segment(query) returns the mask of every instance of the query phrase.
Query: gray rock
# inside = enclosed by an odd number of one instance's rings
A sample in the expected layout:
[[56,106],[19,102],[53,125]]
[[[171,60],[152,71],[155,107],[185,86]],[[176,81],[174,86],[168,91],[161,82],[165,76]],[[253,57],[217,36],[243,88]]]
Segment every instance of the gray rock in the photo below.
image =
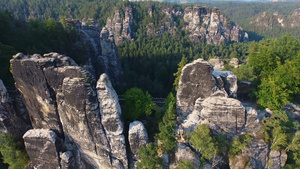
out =
[[201,118],[201,123],[208,124],[211,128],[216,130],[217,131],[231,135],[235,135],[241,133],[241,131],[245,123],[245,108],[243,107],[241,102],[235,99],[221,96],[211,96],[207,98],[201,103],[201,105],[202,109],[200,115],[202,119]]
[[135,121],[131,123],[130,122],[129,129],[128,138],[131,151],[133,154],[133,158],[135,159],[139,159],[138,155],[138,151],[141,146],[143,146],[147,145],[148,141],[148,136],[147,131],[143,124],[139,121]]
[[61,169],[76,169],[75,159],[71,151],[67,151],[63,153],[60,153],[60,161],[61,159],[60,163]]
[[[116,9],[114,15],[114,17],[113,18],[109,17],[108,16],[105,28],[106,27],[110,35],[114,37],[114,41],[116,45],[120,45],[123,44],[124,40],[130,40],[134,38],[133,34],[131,30],[131,28],[133,24],[133,17],[132,8],[130,7],[122,7],[124,8]],[[124,17],[124,18],[122,17],[123,15]],[[122,12],[122,16],[121,14]]]
[[33,129],[26,132],[23,137],[26,149],[31,161],[34,168],[53,169],[60,169],[60,161],[59,152],[61,148],[61,144],[62,142],[57,136],[54,132],[48,129]]
[[[54,130],[60,137],[64,138],[64,146],[66,150],[71,151],[75,160],[75,165],[79,168],[91,167],[96,168],[110,168],[112,165],[113,154],[115,154],[115,146],[119,144],[109,141],[101,121],[100,107],[95,87],[96,83],[92,75],[87,71],[79,66],[69,57],[60,55],[56,53],[50,53],[43,56],[38,55],[26,57],[16,57],[11,60],[16,86],[21,92],[24,98],[26,106],[32,122],[35,129],[41,128]],[[64,165],[68,163],[71,159],[66,158]],[[102,114],[106,114],[109,110],[102,110]],[[106,132],[112,129],[106,128]],[[111,121],[117,121],[112,118]],[[122,158],[127,159],[126,156]]]
[[124,133],[124,128],[123,123],[121,119],[121,109],[120,105],[118,101],[118,96],[111,84],[107,75],[106,74],[102,74],[99,79],[97,83],[97,88],[98,98],[100,105],[101,121],[111,148],[111,155],[121,161],[121,165],[122,163],[125,168],[128,168],[128,164],[126,148]]
[[231,158],[229,158],[229,164],[231,169],[239,169],[243,168],[244,169],[248,168],[253,169],[262,169],[267,168],[268,158],[269,149],[263,138],[256,138],[252,140],[251,140],[250,144],[240,153],[236,156]]
[[185,159],[191,161],[194,168],[196,169],[200,168],[201,165],[200,160],[200,156],[195,152],[188,146],[187,145],[182,143],[178,143],[177,148],[176,146],[175,157],[175,161],[177,164],[181,161]]
[[284,150],[280,151],[276,151],[272,150],[271,151],[269,155],[269,164],[268,169],[282,169],[284,167],[287,160],[287,155],[285,151]]
[[21,99],[19,99],[19,93],[15,90],[14,97],[14,98],[10,97],[10,96],[2,80],[0,78],[0,133],[5,132],[7,133],[16,135],[21,138],[26,131],[31,128],[31,124],[26,110],[23,105],[23,103]]
[[217,90],[215,79],[212,75],[213,69],[213,67],[208,62],[203,60],[204,59],[198,59],[186,65],[183,67],[179,83],[176,97],[177,99],[177,110],[179,113],[179,118],[185,119],[190,112],[192,112],[195,102],[199,97],[204,98],[202,99],[209,97],[213,92]]
[[213,65],[215,70],[223,70],[224,68],[224,62],[218,58],[213,58],[215,59],[210,59],[208,62]]
[[209,8],[196,5],[197,6],[189,7],[185,8],[184,14],[183,18],[186,24],[186,28],[189,32],[189,36],[191,41],[198,43],[204,43],[220,45],[222,44],[226,44],[232,41],[240,42],[248,39],[248,34],[245,33],[242,28],[235,24],[236,23],[231,24],[228,22],[226,17],[220,13],[219,9],[215,8],[211,9]]
[[224,88],[230,97],[236,98],[237,96],[238,85],[237,84],[237,78],[235,74],[234,76],[234,73],[230,71],[223,71],[215,70],[213,71],[213,75],[217,80],[222,79],[222,80],[224,84]]

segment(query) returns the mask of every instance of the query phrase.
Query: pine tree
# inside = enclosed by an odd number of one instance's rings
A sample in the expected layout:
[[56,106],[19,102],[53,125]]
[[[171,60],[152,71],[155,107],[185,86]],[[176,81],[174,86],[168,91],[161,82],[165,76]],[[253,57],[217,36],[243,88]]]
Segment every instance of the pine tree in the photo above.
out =
[[179,64],[178,63],[178,68],[177,72],[173,74],[175,76],[175,80],[174,81],[173,86],[175,90],[176,91],[177,91],[180,78],[181,74],[181,72],[184,66],[186,65],[187,61],[186,57],[183,55],[183,56]]

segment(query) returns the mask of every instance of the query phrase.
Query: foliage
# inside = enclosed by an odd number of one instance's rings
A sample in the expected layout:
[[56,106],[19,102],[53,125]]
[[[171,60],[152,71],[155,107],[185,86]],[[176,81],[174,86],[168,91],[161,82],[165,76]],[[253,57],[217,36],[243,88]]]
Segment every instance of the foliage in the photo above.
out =
[[294,122],[292,118],[285,113],[287,112],[281,111],[274,111],[270,117],[263,120],[262,123],[261,129],[262,129],[265,135],[265,141],[271,145],[271,147],[270,145],[271,150],[278,150],[287,147],[291,141],[292,136],[294,131],[299,128],[298,127],[298,123]]
[[162,164],[162,160],[158,155],[157,153],[158,147],[156,143],[150,143],[146,146],[143,146],[139,149],[138,154],[140,156],[141,160],[137,162],[137,167],[141,169],[154,169],[161,168]]
[[164,153],[166,153],[171,150],[176,146],[177,142],[175,138],[175,127],[176,109],[176,102],[175,98],[171,92],[168,97],[168,99],[165,104],[168,104],[168,108],[167,108],[164,116],[162,120],[163,121],[159,123],[159,132],[155,137],[156,139],[161,141],[163,143],[160,146],[162,149]]
[[141,116],[146,115],[148,116],[152,114],[152,112],[156,106],[156,104],[152,102],[152,98],[150,94],[148,92],[144,93],[141,89],[136,88],[132,88],[132,89],[127,90],[123,96],[125,100],[125,106],[123,115],[123,119],[132,121],[137,119]]
[[300,80],[299,55],[300,49],[299,45],[300,41],[294,38],[289,35],[285,35],[279,39],[265,39],[258,43],[253,43],[250,48],[249,61],[249,66],[254,72],[254,77],[256,77],[258,82],[258,90],[255,94],[258,99],[259,104],[265,107],[268,107],[274,110],[278,110],[282,108],[283,105],[292,101],[295,96],[300,93],[300,87],[299,89]]
[[194,169],[194,168],[191,161],[190,161],[186,159],[182,160],[181,160],[178,165],[178,169]]
[[0,152],[2,155],[3,162],[9,164],[9,169],[25,169],[27,166],[28,168],[29,160],[28,156],[27,154],[21,141],[20,141],[14,136],[9,134],[3,133],[1,133],[0,136]]
[[173,85],[173,86],[175,90],[176,91],[177,91],[180,78],[183,67],[186,65],[187,61],[187,59],[185,57],[184,55],[178,65],[178,69],[176,73],[173,74],[175,78]]
[[256,77],[254,73],[253,67],[252,67],[248,64],[242,64],[242,65],[237,68],[238,69],[233,69],[234,74],[236,75],[238,80],[241,81],[249,81],[251,82],[256,80]]
[[230,146],[229,153],[229,157],[233,157],[235,156],[247,146],[250,142],[252,138],[251,139],[250,135],[245,134],[240,136],[235,136],[232,141]]
[[293,158],[294,163],[296,166],[300,166],[300,131],[297,131],[294,135],[294,137],[292,141],[287,148],[287,149],[291,154]]
[[212,136],[210,130],[207,125],[203,124],[200,124],[195,131],[191,133],[190,138],[190,142],[193,146],[194,147],[201,152],[203,158],[209,160],[213,158],[217,150],[216,144],[213,137]]

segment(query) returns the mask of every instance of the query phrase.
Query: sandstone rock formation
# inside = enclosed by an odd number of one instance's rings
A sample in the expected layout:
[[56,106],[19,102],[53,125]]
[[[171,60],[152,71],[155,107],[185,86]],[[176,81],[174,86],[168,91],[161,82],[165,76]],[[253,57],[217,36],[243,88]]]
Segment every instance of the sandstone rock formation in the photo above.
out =
[[130,7],[124,7],[122,8],[116,9],[114,14],[113,18],[109,17],[107,19],[106,26],[105,26],[109,33],[109,36],[113,36],[114,38],[115,44],[118,45],[123,44],[123,41],[126,40],[130,40],[134,38],[134,35],[131,29],[133,22],[133,17],[132,8]]
[[[123,132],[123,126],[120,120],[120,110],[118,107],[118,100],[116,100],[116,95],[112,89],[109,80],[103,75],[99,82],[99,92],[96,91],[96,82],[92,75],[86,70],[78,66],[71,58],[55,53],[50,53],[43,56],[36,54],[32,56],[25,56],[19,53],[11,60],[14,79],[16,83],[16,87],[20,90],[24,99],[26,107],[30,116],[31,122],[34,129],[49,129],[53,131],[63,140],[64,152],[56,157],[62,161],[64,166],[75,162],[76,168],[109,168],[115,165],[121,166],[120,168],[127,167],[127,162],[124,137]],[[109,126],[111,122],[115,122],[113,127]],[[116,119],[108,119],[113,116]],[[29,151],[29,157],[33,156]],[[116,130],[116,134],[111,132]]]
[[138,151],[141,146],[145,146],[148,142],[148,136],[147,131],[143,124],[139,121],[135,121],[131,123],[130,123],[129,127],[129,131],[128,138],[130,146],[131,151],[133,154],[133,158],[137,160],[139,159],[138,155]]
[[56,134],[52,131],[48,129],[33,129],[26,132],[23,137],[26,149],[27,152],[31,160],[32,164],[34,168],[53,169],[59,169],[60,167],[60,162],[59,153],[62,147],[62,140],[58,138]]
[[80,34],[81,40],[84,44],[88,46],[86,49],[87,51],[87,61],[86,66],[89,71],[96,77],[102,73],[106,73],[110,78],[113,83],[117,83],[121,82],[121,77],[123,73],[120,62],[118,53],[114,41],[111,37],[106,29],[100,30],[99,26],[96,24],[91,25],[87,25],[78,21],[73,21],[76,22],[76,27]]
[[220,59],[218,58],[213,58],[215,59],[210,59],[208,62],[214,66],[213,68],[216,70],[223,70],[225,66],[224,62]]
[[25,132],[29,129],[31,128],[31,126],[29,118],[26,110],[21,99],[19,97],[19,93],[16,91],[14,98],[10,97],[10,96],[2,80],[0,78],[0,133],[5,132],[19,136],[17,137],[22,137]]
[[106,74],[102,74],[99,79],[97,83],[97,87],[98,99],[100,104],[101,122],[105,131],[108,140],[111,144],[111,152],[113,156],[121,161],[124,166],[124,168],[128,168],[128,164],[126,148],[124,133],[124,128],[123,123],[121,119],[121,108],[118,101],[118,96],[111,84],[107,75]]
[[189,32],[189,36],[191,41],[198,43],[204,43],[220,45],[225,43],[226,44],[232,41],[240,42],[244,41],[248,41],[248,37],[247,33],[243,31],[244,30],[234,23],[228,22],[226,17],[220,13],[219,9],[217,8],[210,9],[206,7],[198,6],[189,7],[185,8],[184,15],[184,20],[186,23],[186,28]]

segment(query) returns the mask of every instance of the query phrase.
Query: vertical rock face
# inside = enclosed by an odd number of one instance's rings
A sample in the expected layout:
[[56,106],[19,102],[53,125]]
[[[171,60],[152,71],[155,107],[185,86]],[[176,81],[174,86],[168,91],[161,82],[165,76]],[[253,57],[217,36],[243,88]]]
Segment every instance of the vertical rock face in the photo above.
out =
[[102,74],[99,79],[97,83],[97,89],[98,97],[100,104],[101,121],[107,136],[107,138],[110,144],[111,148],[111,153],[113,157],[121,161],[125,168],[128,168],[128,164],[127,155],[125,144],[124,130],[123,123],[121,119],[121,108],[118,101],[118,96],[111,84],[107,75],[106,74]]
[[[96,82],[90,73],[76,64],[71,58],[54,53],[42,55],[25,56],[20,54],[15,55],[11,62],[16,86],[22,94],[34,129],[50,129],[56,132],[60,138],[64,139],[64,150],[58,158],[61,163],[61,168],[70,168],[70,165],[74,165],[78,168],[109,168],[118,163],[121,166],[127,167],[127,160],[123,130],[123,125],[120,120],[121,111],[118,102],[117,96],[113,90],[109,81],[106,75],[101,76],[98,87],[99,91],[96,91]],[[34,155],[29,153],[30,157],[36,158]]]
[[26,149],[27,152],[31,160],[32,164],[34,168],[53,169],[60,169],[60,161],[59,154],[62,144],[62,140],[60,140],[54,132],[48,129],[33,129],[26,132],[23,137]]
[[100,30],[99,26],[95,24],[93,25],[86,25],[83,23],[77,22],[77,28],[80,33],[82,41],[90,47],[86,49],[87,51],[87,65],[88,69],[96,76],[94,77],[101,75],[99,74],[105,73],[109,76],[111,81],[114,83],[118,83],[121,81],[121,77],[123,73],[116,46],[115,45],[114,40],[109,34],[107,29]]
[[139,121],[135,121],[131,123],[130,123],[129,127],[129,131],[128,138],[130,146],[131,151],[133,154],[133,158],[137,160],[138,158],[138,151],[141,146],[145,146],[148,142],[148,136],[147,131],[143,124]]
[[112,18],[107,18],[106,26],[105,26],[109,32],[109,35],[114,37],[114,40],[117,46],[118,45],[123,44],[124,40],[130,40],[134,37],[132,32],[131,29],[133,23],[133,19],[132,8],[130,7],[122,7],[124,8],[117,9],[115,10],[114,17]]
[[217,8],[210,9],[206,7],[198,6],[189,7],[185,8],[184,15],[184,20],[187,26],[185,28],[189,31],[190,35],[189,36],[191,41],[198,43],[204,43],[220,45],[225,43],[226,44],[232,41],[240,42],[242,41],[246,41],[248,36],[239,26],[234,23],[228,22],[226,17],[220,13],[219,9]]
[[31,128],[31,126],[29,118],[26,109],[24,108],[22,100],[19,97],[17,92],[14,98],[10,97],[10,96],[2,80],[0,78],[0,133],[2,132],[6,132],[8,133],[17,135],[19,137],[23,136],[23,135],[27,130]]
[[176,94],[177,100],[177,106],[180,113],[182,113],[182,116],[187,116],[188,112],[191,112],[195,103],[196,99],[201,98],[205,98],[211,95],[216,89],[216,83],[214,78],[212,74],[213,68],[210,64],[202,59],[198,59],[191,63],[186,65],[182,70],[181,76],[178,87],[177,96]]

